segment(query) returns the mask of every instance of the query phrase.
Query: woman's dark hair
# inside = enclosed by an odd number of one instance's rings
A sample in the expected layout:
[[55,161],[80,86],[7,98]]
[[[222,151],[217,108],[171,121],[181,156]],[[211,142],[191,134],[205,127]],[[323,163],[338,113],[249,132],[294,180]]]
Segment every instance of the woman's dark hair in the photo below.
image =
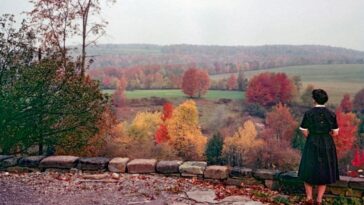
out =
[[314,89],[312,92],[312,97],[315,101],[317,103],[321,105],[325,104],[328,100],[328,96],[326,92],[327,91],[325,91],[321,89]]

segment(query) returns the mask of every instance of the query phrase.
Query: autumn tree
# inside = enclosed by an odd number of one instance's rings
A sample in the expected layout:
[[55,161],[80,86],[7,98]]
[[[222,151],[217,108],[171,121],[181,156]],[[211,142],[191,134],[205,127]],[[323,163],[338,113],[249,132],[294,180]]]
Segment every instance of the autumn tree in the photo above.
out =
[[266,72],[257,75],[253,77],[250,81],[247,90],[247,94],[246,92],[248,102],[253,103],[258,103],[264,106],[269,106],[274,105],[280,102],[286,103],[292,100],[295,89],[294,83],[288,78],[286,74],[282,73],[274,73]]
[[127,82],[125,78],[121,78],[118,82],[117,89],[113,95],[113,104],[116,108],[120,108],[124,106],[125,106],[126,100],[125,94],[125,90],[127,85]]
[[159,144],[163,143],[168,141],[170,137],[169,137],[166,121],[172,117],[173,109],[173,105],[170,103],[165,103],[163,106],[163,112],[161,116],[162,123],[160,125],[156,132],[155,137],[156,142]]
[[237,81],[238,85],[238,89],[242,91],[245,91],[247,87],[248,82],[246,78],[245,77],[244,73],[242,69],[239,69]]
[[356,167],[360,167],[364,165],[364,150],[361,150],[360,152],[359,148],[356,148],[354,154],[353,160],[351,162],[352,165]]
[[161,123],[162,122],[161,117],[161,113],[159,112],[138,112],[128,128],[127,129],[127,135],[136,139],[144,139],[150,141],[154,141],[154,135],[158,127]]
[[242,127],[239,127],[238,131],[231,137],[225,138],[223,149],[223,155],[229,165],[234,166],[245,166],[247,163],[247,158],[250,151],[262,146],[264,142],[260,139],[256,139],[257,135],[257,131],[253,122],[249,120],[244,123]]
[[339,128],[339,134],[336,136],[334,136],[335,146],[336,144],[337,153],[339,158],[343,158],[348,151],[351,150],[356,139],[358,126],[359,125],[359,121],[354,113],[353,113],[336,112],[336,115]]
[[310,84],[308,84],[305,89],[305,90],[301,96],[301,100],[303,105],[307,106],[311,106],[313,105],[312,92],[314,90],[314,86]]
[[196,68],[190,68],[184,73],[182,81],[182,90],[184,93],[190,97],[196,97],[194,96],[200,97],[206,93],[209,87],[210,83],[209,77],[207,71],[198,69]]
[[191,159],[201,159],[205,150],[205,146],[207,141],[206,137],[202,135],[201,129],[199,123],[199,117],[197,108],[195,102],[192,100],[187,100],[176,108],[173,111],[172,117],[167,122],[167,127],[170,138],[169,142],[173,148],[177,151],[178,156],[179,156],[186,160]]
[[355,110],[360,112],[364,113],[364,88],[362,89],[356,93],[356,94],[353,101],[353,106]]
[[227,86],[228,90],[234,90],[238,88],[238,83],[237,78],[233,73],[229,78],[227,82]]
[[[0,60],[0,120],[2,124],[0,127],[0,148],[3,153],[23,153],[27,151],[29,147],[38,145],[39,149],[39,154],[43,154],[44,148],[58,145],[66,138],[72,135],[75,139],[75,145],[80,146],[85,146],[90,138],[97,132],[97,123],[100,119],[106,103],[106,97],[100,92],[98,83],[92,80],[88,77],[82,77],[77,74],[77,63],[70,61],[65,65],[60,61],[52,56],[47,56],[42,60],[37,62],[33,61],[34,42],[32,33],[29,26],[22,24],[19,30],[14,29],[14,22],[11,16],[6,16],[0,19]],[[61,70],[62,66],[66,68]]]
[[[106,21],[95,18],[94,17],[100,14],[101,9],[99,0],[29,0],[33,5],[33,10],[28,13],[31,17],[31,21],[37,29],[40,39],[39,41],[45,50],[54,49],[61,55],[64,66],[68,57],[67,50],[68,50],[67,45],[68,40],[74,37],[81,37],[80,73],[84,77],[86,66],[86,47],[96,42],[105,32]],[[114,0],[110,0],[110,2],[115,2]]]
[[343,98],[340,103],[339,110],[346,113],[351,112],[352,112],[353,105],[350,99],[350,95],[349,94],[345,94],[343,97]]
[[279,104],[275,106],[273,110],[271,112],[267,113],[266,120],[266,127],[272,135],[269,136],[273,138],[279,143],[283,141],[288,142],[290,143],[294,134],[296,128],[297,128],[298,124],[291,114],[289,108],[285,105],[284,105],[280,103]]

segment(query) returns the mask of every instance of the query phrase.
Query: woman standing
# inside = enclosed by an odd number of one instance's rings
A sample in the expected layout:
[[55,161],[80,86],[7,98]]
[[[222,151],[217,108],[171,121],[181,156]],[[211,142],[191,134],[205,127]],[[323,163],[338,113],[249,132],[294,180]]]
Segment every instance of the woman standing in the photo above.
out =
[[311,93],[316,106],[305,112],[300,128],[307,139],[302,155],[298,173],[299,178],[303,180],[306,192],[306,196],[307,198],[305,204],[309,205],[313,204],[312,193],[312,189],[313,185],[318,185],[318,190],[316,202],[316,205],[322,205],[322,200],[327,184],[335,183],[339,178],[338,163],[336,149],[332,136],[337,136],[339,128],[338,127],[335,113],[326,108],[325,104],[328,100],[328,95],[323,89],[316,89]]

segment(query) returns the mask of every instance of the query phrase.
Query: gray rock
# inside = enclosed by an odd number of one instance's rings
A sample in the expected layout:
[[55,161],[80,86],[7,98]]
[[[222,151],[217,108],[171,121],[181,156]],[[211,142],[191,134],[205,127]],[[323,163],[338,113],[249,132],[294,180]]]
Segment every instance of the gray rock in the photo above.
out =
[[231,196],[227,197],[221,200],[220,202],[244,202],[251,201],[249,197],[245,196]]
[[39,166],[40,161],[44,159],[46,157],[44,156],[27,156],[29,157],[24,157],[19,160],[19,166],[25,167],[36,168]]
[[106,170],[107,167],[110,160],[110,159],[102,157],[92,157],[88,158],[80,158],[77,167],[78,165],[78,169],[82,170],[95,171]]
[[227,179],[229,174],[229,170],[227,166],[220,166],[212,165],[214,166],[209,166],[205,169],[204,173],[204,177],[210,179]]
[[252,169],[250,168],[234,167],[233,167],[230,172],[230,177],[236,178],[251,177],[252,175]]
[[68,169],[75,168],[77,164],[79,157],[73,156],[49,156],[51,157],[47,157],[42,160],[39,165],[40,168],[51,168]]
[[7,155],[0,155],[0,162],[7,159],[14,157],[15,156]]
[[279,174],[279,171],[277,170],[261,169],[257,169],[257,170],[253,172],[253,176],[258,179],[261,180],[272,179],[270,180],[276,179],[278,174]]
[[125,158],[117,157],[118,158],[113,158],[113,159],[109,161],[108,168],[110,172],[123,173],[127,172],[126,171],[127,164],[129,160],[129,158]]
[[364,179],[362,178],[354,177],[356,178],[351,178],[349,182],[349,187],[353,189],[357,189],[363,191],[364,191]]
[[275,180],[268,179],[264,180],[264,185],[268,188],[272,190],[278,190],[280,186],[279,187],[279,182],[276,180]]
[[194,191],[186,192],[188,198],[195,201],[199,203],[215,203],[219,202],[215,200],[216,196],[214,191],[213,190],[210,190],[206,191]]
[[158,173],[168,174],[179,173],[179,167],[183,162],[181,161],[176,160],[172,161],[161,161],[157,163],[156,169]]
[[189,162],[184,162],[179,168],[179,169],[182,174],[188,174],[203,175],[205,168],[206,170],[207,163],[202,161],[187,161]]
[[8,158],[4,160],[0,161],[0,168],[6,168],[16,166],[20,157],[10,157],[12,158]]
[[157,160],[155,159],[134,159],[127,164],[127,167],[128,173],[138,174],[145,173],[155,173],[156,166]]
[[347,188],[350,181],[351,181],[352,177],[344,176],[340,176],[340,180],[336,181],[337,182],[333,184],[329,184],[328,186],[333,187],[340,187]]
[[228,178],[225,182],[226,185],[230,185],[239,186],[237,187],[242,186],[243,180],[238,178]]

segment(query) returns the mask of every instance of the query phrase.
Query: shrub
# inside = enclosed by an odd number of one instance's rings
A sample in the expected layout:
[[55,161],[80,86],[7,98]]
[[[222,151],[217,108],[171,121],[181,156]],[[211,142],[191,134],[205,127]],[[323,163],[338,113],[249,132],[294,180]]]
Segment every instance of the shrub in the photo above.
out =
[[266,114],[266,109],[262,106],[256,103],[250,103],[246,105],[245,110],[245,111],[249,113],[250,115],[255,116],[262,118],[264,118]]

